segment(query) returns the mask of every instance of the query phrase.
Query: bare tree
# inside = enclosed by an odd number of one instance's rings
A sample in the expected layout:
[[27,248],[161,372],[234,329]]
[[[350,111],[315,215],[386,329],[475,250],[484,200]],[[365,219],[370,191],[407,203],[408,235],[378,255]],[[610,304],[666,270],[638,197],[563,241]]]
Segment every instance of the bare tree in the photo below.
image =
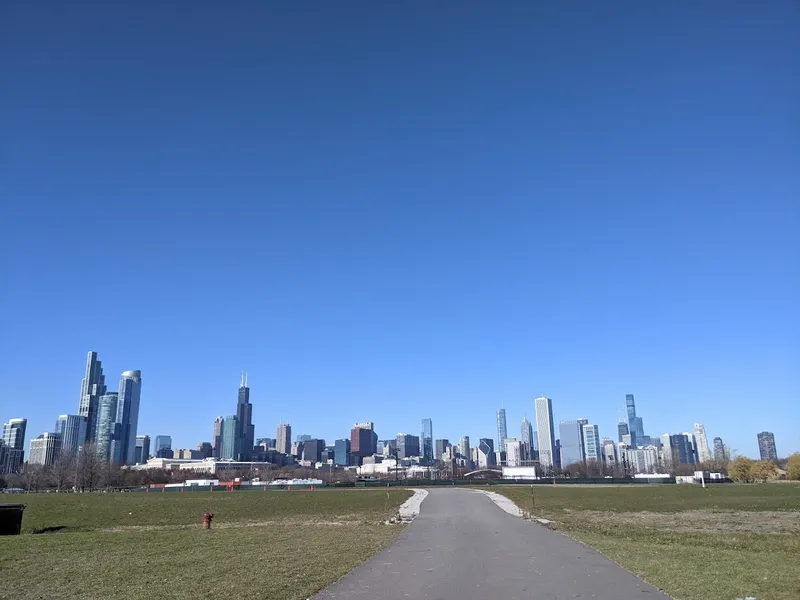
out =
[[49,478],[50,482],[57,492],[60,492],[66,488],[69,481],[74,480],[75,458],[73,455],[67,453],[59,456],[49,470]]
[[75,472],[75,487],[81,490],[93,491],[97,487],[103,462],[98,456],[95,443],[87,443],[83,447],[78,456]]

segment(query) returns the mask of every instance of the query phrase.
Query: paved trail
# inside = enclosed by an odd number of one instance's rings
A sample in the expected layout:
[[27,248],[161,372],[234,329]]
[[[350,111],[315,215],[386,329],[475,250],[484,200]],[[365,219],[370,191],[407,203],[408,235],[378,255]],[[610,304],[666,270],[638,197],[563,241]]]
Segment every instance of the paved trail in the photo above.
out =
[[663,600],[669,598],[593,550],[543,526],[525,521],[504,512],[485,495],[465,489],[441,489],[432,489],[422,505],[420,514],[392,545],[315,596],[313,600],[556,600],[580,598],[598,600]]

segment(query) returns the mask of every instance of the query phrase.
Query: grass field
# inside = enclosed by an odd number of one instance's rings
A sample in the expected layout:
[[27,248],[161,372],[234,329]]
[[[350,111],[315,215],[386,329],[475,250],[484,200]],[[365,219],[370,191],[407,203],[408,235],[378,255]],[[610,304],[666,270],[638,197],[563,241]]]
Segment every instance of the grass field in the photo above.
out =
[[[57,599],[214,598],[304,599],[361,563],[394,539],[403,526],[382,524],[411,493],[406,489],[374,490],[273,491],[83,494],[30,494],[10,499],[25,504],[22,535],[0,537],[0,597],[4,600]],[[207,510],[215,514],[211,530],[201,529],[202,516]]]
[[678,600],[732,600],[749,596],[762,600],[797,600],[800,596],[800,485],[716,485],[705,488],[689,485],[593,487],[534,487],[532,502],[530,486],[496,487],[496,491],[512,499],[524,510],[552,521],[550,526],[591,546]]

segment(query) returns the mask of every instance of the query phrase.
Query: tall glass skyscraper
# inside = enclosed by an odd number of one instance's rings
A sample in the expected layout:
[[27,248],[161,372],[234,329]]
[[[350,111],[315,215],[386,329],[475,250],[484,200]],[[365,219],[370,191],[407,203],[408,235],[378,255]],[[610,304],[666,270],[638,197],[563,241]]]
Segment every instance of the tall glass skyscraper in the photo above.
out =
[[536,418],[538,438],[539,458],[540,466],[545,473],[552,470],[556,464],[555,447],[555,439],[552,409],[552,400],[546,397],[540,397],[535,399],[534,403]]
[[[283,454],[290,454],[291,450],[291,425],[287,423],[282,423],[278,425],[276,436],[276,449]],[[349,449],[350,445],[349,440],[347,453],[349,458],[350,451]]]
[[114,443],[114,453],[116,461],[120,464],[135,464],[135,452],[141,389],[141,371],[136,370],[122,372],[119,387],[116,421],[119,426],[119,438]]
[[241,431],[237,415],[231,415],[224,418],[222,433],[222,448],[220,454],[220,459],[237,461],[241,460]]
[[147,462],[150,452],[150,437],[147,435],[136,435],[134,461],[137,464],[143,464]]
[[254,426],[252,423],[252,405],[249,401],[250,388],[248,387],[247,376],[247,372],[243,373],[238,394],[237,411],[236,415],[238,428],[237,432],[238,440],[236,454],[233,459],[243,461],[250,461],[252,457],[252,453],[254,445]]
[[425,461],[429,463],[434,460],[434,451],[432,425],[432,419],[428,418],[422,420],[422,429],[421,434],[422,456]]
[[56,422],[54,431],[60,435],[61,451],[61,455],[68,456],[74,456],[80,451],[84,444],[87,436],[86,432],[88,419],[85,416],[64,414],[59,416]]
[[337,466],[349,466],[350,461],[351,447],[351,441],[348,439],[335,440],[334,449],[334,464]]
[[644,437],[643,422],[641,417],[637,417],[635,403],[633,394],[626,394],[626,403],[628,418],[629,431],[632,441],[632,446],[636,446],[644,441]]
[[24,460],[24,446],[27,424],[27,420],[23,418],[13,418],[4,424],[3,429],[3,440],[5,447],[4,455],[4,460],[0,467],[5,473],[14,473],[18,472]]
[[101,460],[119,463],[119,451],[121,448],[117,442],[119,438],[119,425],[116,421],[118,406],[118,392],[109,392],[99,397],[98,403],[97,420],[96,451],[98,456]]
[[105,379],[103,373],[101,361],[99,361],[97,352],[92,351],[88,352],[85,371],[85,375],[82,380],[79,404],[79,415],[87,417],[86,441],[95,441],[97,434],[97,422],[99,398],[106,393]]
[[562,420],[559,425],[560,451],[560,463],[563,468],[573,464],[581,464],[586,459],[584,452],[582,426],[584,422],[588,422],[584,419],[578,420]]
[[[157,435],[154,439],[154,443],[152,452],[154,457],[163,458],[172,458],[171,436],[167,435]],[[167,454],[170,456],[165,456]]]
[[759,448],[761,460],[777,460],[778,457],[774,435],[772,432],[764,431],[757,434]]
[[507,432],[506,413],[504,408],[501,408],[497,413],[497,432],[498,448],[504,451],[505,447],[505,441],[508,436]]

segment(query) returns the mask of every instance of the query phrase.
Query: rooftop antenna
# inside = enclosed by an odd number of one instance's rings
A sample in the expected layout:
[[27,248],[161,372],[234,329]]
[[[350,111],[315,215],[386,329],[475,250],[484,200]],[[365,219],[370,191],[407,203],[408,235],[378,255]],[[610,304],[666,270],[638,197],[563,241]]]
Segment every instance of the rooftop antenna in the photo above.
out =
[[247,387],[248,385],[248,381],[247,377],[248,375],[246,370],[244,373],[244,387]]
[[241,374],[240,387],[244,387],[244,371],[242,371]]

